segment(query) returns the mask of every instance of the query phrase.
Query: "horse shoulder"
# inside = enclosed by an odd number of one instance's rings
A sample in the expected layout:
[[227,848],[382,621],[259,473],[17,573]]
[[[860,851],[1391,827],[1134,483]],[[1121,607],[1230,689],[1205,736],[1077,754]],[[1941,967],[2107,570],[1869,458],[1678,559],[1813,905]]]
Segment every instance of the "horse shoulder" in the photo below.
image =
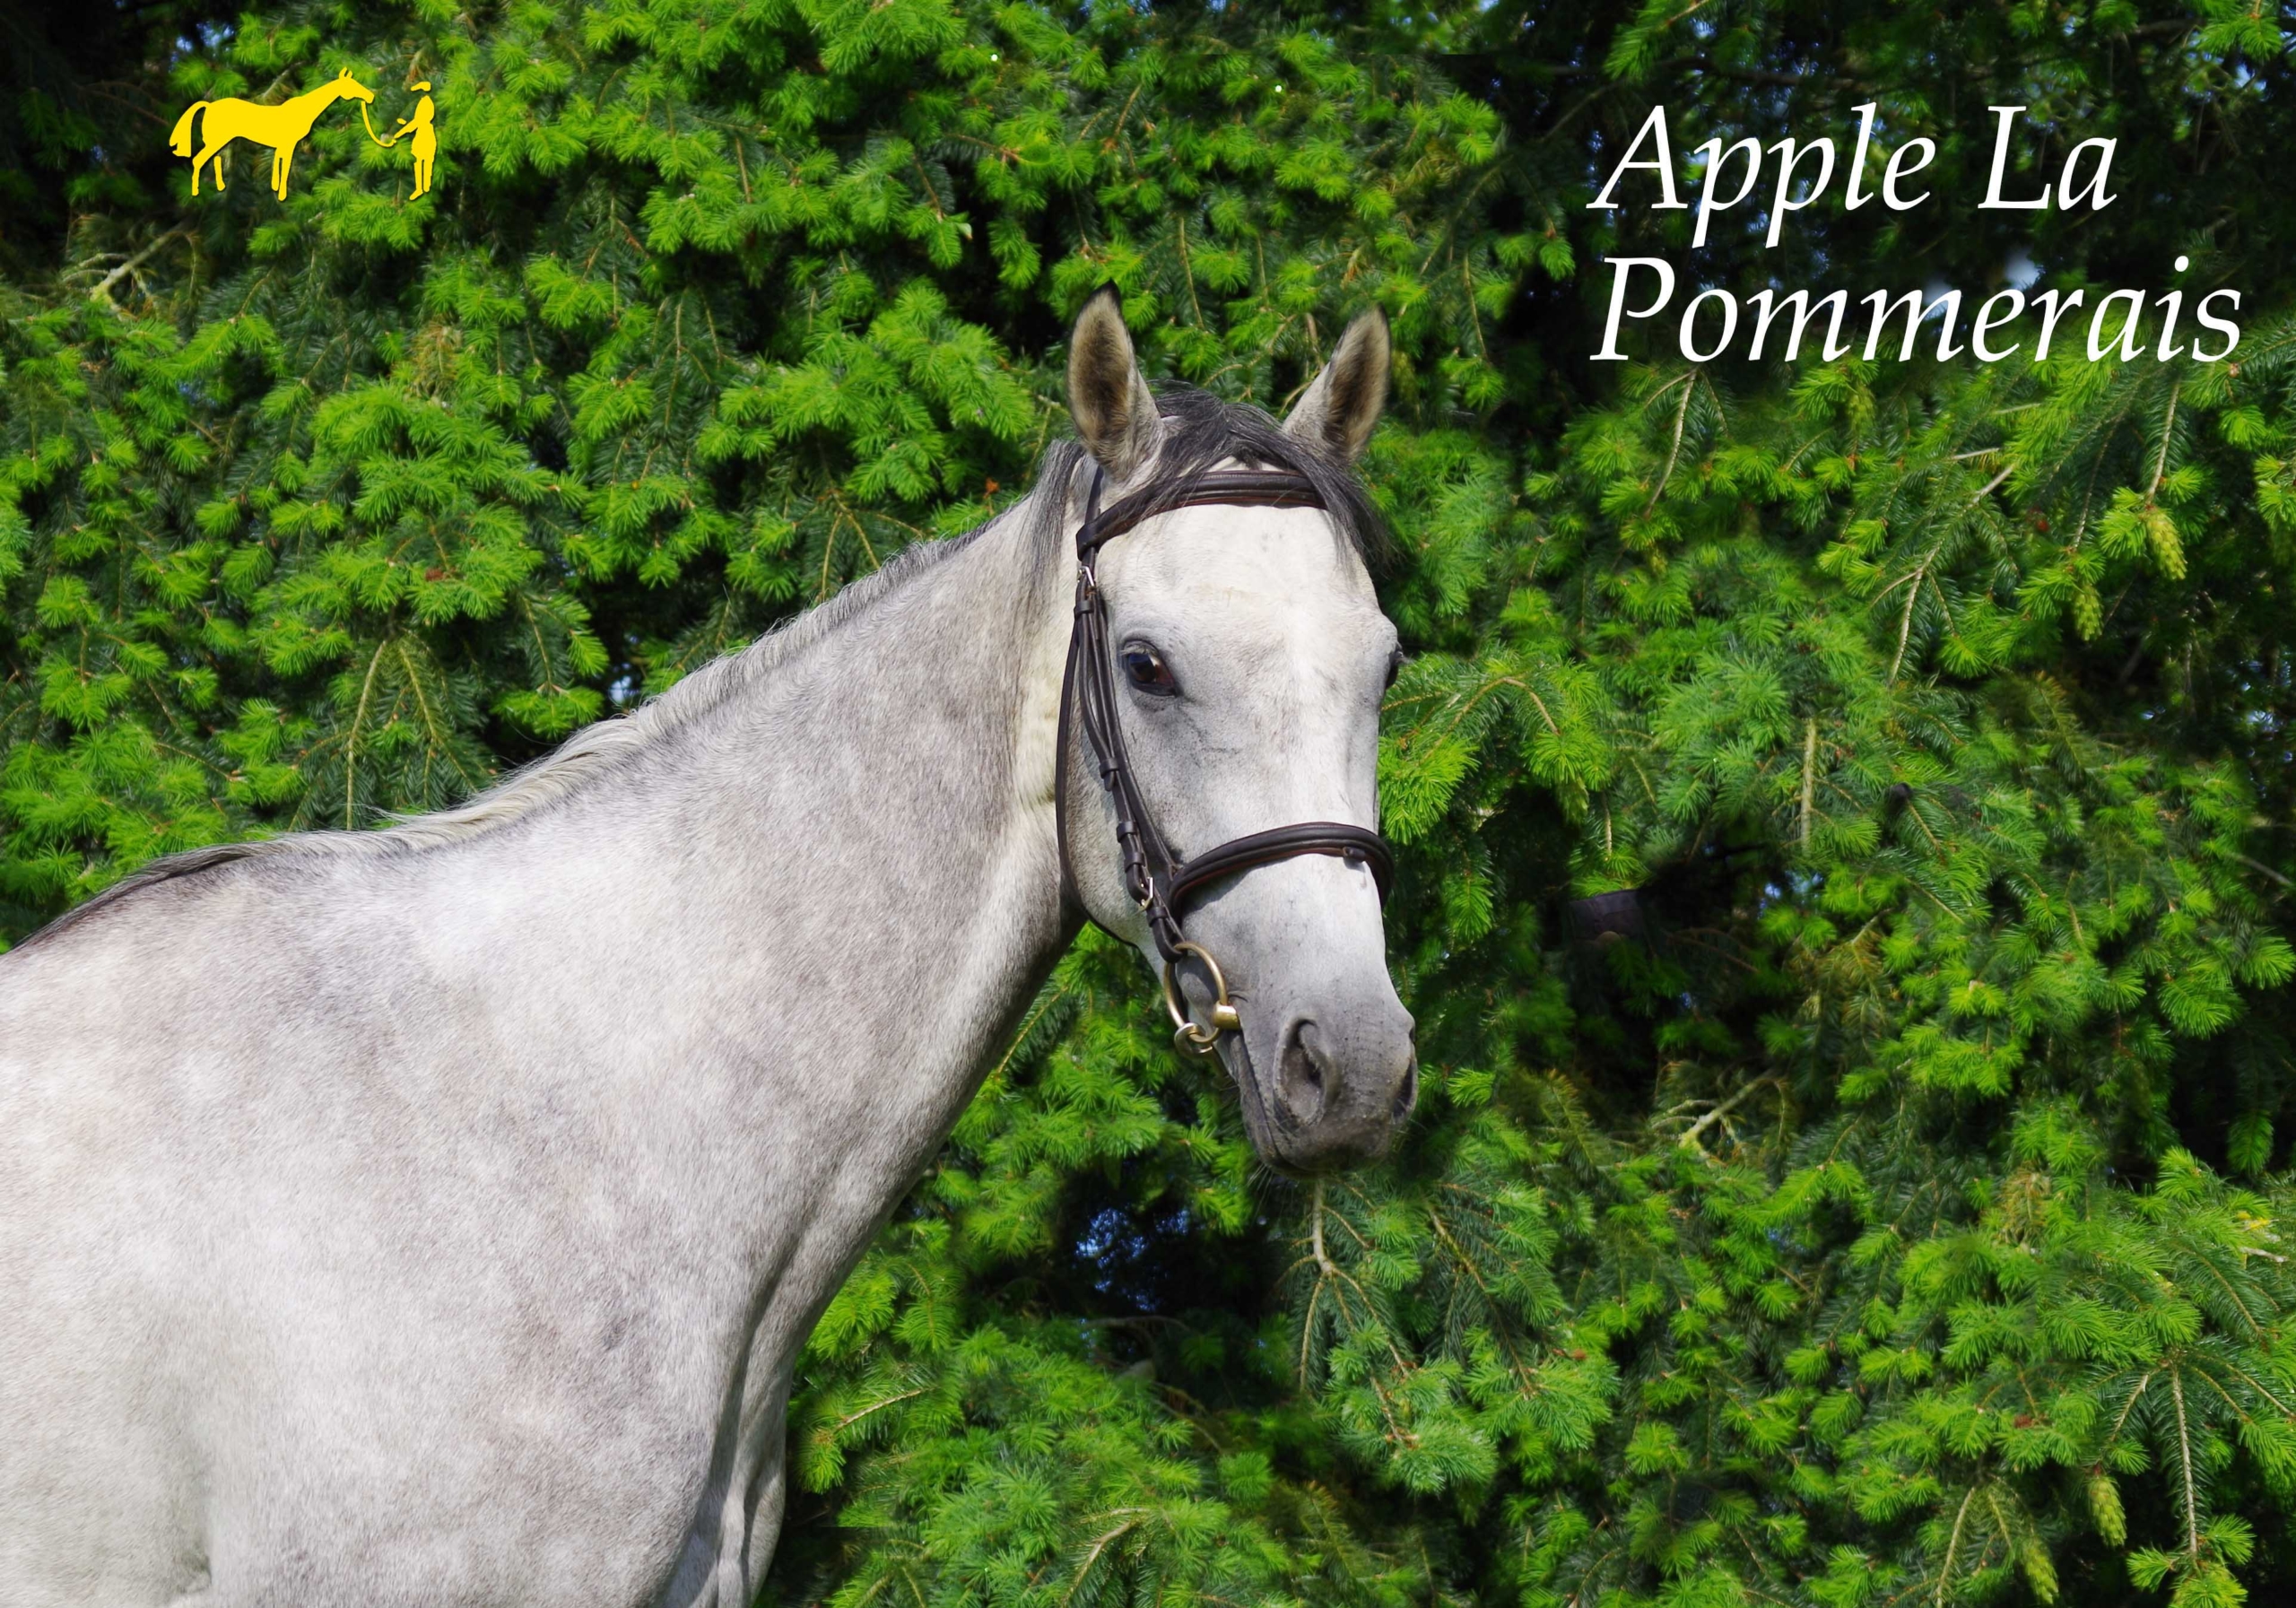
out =
[[[24,1481],[53,1476],[83,1494],[165,1469],[178,1482],[210,1465],[255,1471],[256,1485],[215,1485],[211,1522],[233,1532],[269,1508],[268,1447],[294,1447],[305,1468],[274,1470],[297,1505],[265,1521],[342,1540],[346,1579],[380,1509],[316,1476],[323,1466],[378,1456],[408,1482],[392,1499],[444,1533],[477,1534],[499,1519],[503,1491],[524,1491],[525,1522],[561,1535],[569,1573],[555,1601],[584,1600],[576,1582],[659,1580],[699,1501],[727,1360],[694,1353],[696,1331],[735,1345],[744,1291],[711,1288],[696,1308],[648,1221],[592,1221],[636,1210],[578,1187],[588,1124],[544,1108],[516,1110],[515,1069],[466,1039],[469,1013],[422,995],[426,964],[392,941],[406,909],[439,897],[435,872],[345,858],[239,862],[146,888],[21,953],[0,957],[0,1284],[15,1292],[1,1315],[0,1424],[20,1446],[107,1444],[41,1469],[0,1445],[0,1504]],[[215,1380],[199,1401],[154,1395],[136,1382],[157,1360],[161,1378]],[[260,1398],[230,1398],[227,1384],[253,1355],[274,1371]]]

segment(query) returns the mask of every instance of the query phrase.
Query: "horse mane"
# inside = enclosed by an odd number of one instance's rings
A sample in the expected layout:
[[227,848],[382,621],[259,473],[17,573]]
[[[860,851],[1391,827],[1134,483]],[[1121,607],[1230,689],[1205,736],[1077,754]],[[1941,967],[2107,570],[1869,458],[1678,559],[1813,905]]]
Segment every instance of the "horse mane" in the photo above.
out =
[[[514,770],[461,805],[399,818],[380,830],[308,831],[188,850],[154,860],[24,938],[18,951],[50,938],[148,889],[241,861],[399,857],[472,839],[541,812],[637,762],[640,756],[762,684],[774,672],[912,579],[944,561],[1004,519],[1023,515],[1031,551],[1065,538],[1068,509],[1083,496],[1083,474],[1091,460],[1080,443],[1061,440],[1047,448],[1034,490],[1023,500],[958,538],[913,544],[826,601],[788,620],[746,648],[718,658],[632,710],[593,723],[541,758]],[[1287,434],[1277,420],[1256,406],[1229,403],[1193,387],[1171,386],[1157,394],[1163,432],[1152,473],[1182,484],[1228,461],[1283,464],[1315,484],[1339,535],[1367,563],[1384,552],[1384,525],[1351,464],[1318,443]]]

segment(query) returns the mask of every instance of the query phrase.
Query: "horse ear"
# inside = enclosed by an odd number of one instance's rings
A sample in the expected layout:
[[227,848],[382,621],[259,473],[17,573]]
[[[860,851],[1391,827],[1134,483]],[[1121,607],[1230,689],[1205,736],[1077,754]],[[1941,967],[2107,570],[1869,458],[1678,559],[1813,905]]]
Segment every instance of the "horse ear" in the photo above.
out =
[[1111,282],[1098,290],[1081,310],[1071,337],[1067,367],[1067,391],[1072,415],[1083,443],[1112,480],[1124,482],[1152,455],[1161,431],[1155,398],[1139,371],[1131,338],[1123,320],[1119,293]]
[[1390,334],[1385,314],[1376,307],[1358,316],[1348,326],[1331,361],[1305,392],[1285,422],[1286,433],[1323,445],[1351,462],[1360,456],[1379,418],[1385,403],[1392,359]]

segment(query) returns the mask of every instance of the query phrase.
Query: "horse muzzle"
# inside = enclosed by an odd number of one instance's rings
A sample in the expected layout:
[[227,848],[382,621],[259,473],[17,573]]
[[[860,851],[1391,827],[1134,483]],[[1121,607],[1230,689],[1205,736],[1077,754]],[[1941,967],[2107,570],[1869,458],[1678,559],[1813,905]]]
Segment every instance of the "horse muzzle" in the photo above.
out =
[[1382,1160],[1415,1104],[1419,1079],[1412,1019],[1382,976],[1373,998],[1321,1000],[1283,1010],[1271,1000],[1247,1002],[1240,1030],[1222,1037],[1222,1057],[1238,1083],[1248,1132],[1262,1158],[1284,1171],[1313,1176]]

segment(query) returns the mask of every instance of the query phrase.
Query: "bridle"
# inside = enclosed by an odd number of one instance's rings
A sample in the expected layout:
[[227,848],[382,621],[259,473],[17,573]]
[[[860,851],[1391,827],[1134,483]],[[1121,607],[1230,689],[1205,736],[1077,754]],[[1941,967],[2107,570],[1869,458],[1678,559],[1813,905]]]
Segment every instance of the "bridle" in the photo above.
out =
[[[1124,887],[1141,908],[1161,959],[1164,1001],[1176,1026],[1175,1044],[1201,1056],[1214,1053],[1222,1032],[1240,1030],[1240,1022],[1219,964],[1205,949],[1186,938],[1180,919],[1192,898],[1217,882],[1265,865],[1306,854],[1332,855],[1370,868],[1383,902],[1393,881],[1393,853],[1380,835],[1362,828],[1327,821],[1292,824],[1231,839],[1185,860],[1178,860],[1154,823],[1130,766],[1121,728],[1107,611],[1094,569],[1100,547],[1155,515],[1183,508],[1214,505],[1324,508],[1328,506],[1308,478],[1284,468],[1213,471],[1178,482],[1152,483],[1101,510],[1103,474],[1096,467],[1076,540],[1078,583],[1061,695],[1055,793],[1057,836],[1064,895],[1077,897],[1069,853],[1065,778],[1072,708],[1114,808]],[[1208,1029],[1192,1021],[1177,984],[1176,968],[1183,956],[1195,956],[1209,972],[1215,995]]]

